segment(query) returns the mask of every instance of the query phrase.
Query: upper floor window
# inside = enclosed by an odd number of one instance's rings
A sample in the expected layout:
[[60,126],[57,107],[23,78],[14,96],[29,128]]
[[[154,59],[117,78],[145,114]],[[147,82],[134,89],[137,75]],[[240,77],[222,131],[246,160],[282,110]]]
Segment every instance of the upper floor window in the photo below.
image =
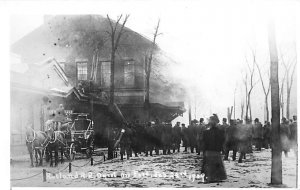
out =
[[101,62],[101,86],[105,87],[109,87],[110,86],[110,82],[111,68],[111,63],[108,61],[104,61],[106,62]]
[[87,80],[87,73],[88,75],[87,70],[87,62],[77,62],[77,74],[78,80]]
[[125,61],[124,66],[124,85],[128,87],[133,87],[135,83],[135,65],[134,61]]

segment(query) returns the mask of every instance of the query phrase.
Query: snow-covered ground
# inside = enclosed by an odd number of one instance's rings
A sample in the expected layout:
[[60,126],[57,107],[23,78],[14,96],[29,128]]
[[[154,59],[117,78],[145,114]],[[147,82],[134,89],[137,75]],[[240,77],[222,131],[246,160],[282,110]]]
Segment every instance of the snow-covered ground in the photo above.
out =
[[[68,173],[68,161],[55,168],[50,168],[48,163],[44,163],[42,167],[29,168],[28,156],[26,161],[11,161],[11,178],[14,179],[29,176],[40,173],[44,169],[58,175],[47,174],[47,181],[43,182],[42,173],[30,179],[11,181],[11,186],[50,186],[73,187],[91,186],[110,187],[269,187],[271,172],[271,150],[263,150],[260,152],[254,151],[253,155],[248,155],[244,163],[237,163],[237,161],[224,161],[228,179],[221,183],[216,183],[204,184],[201,179],[200,172],[202,159],[195,154],[187,153],[177,153],[169,155],[162,155],[150,157],[141,156],[132,158],[128,160],[121,161],[119,157],[108,161],[97,163],[91,166],[87,159],[77,159],[72,162],[72,172]],[[288,158],[283,157],[283,182],[286,187],[296,187],[296,157],[291,151]],[[102,159],[102,156],[94,156],[95,162]],[[73,167],[76,166],[81,166],[87,164],[85,167]],[[63,169],[65,171],[58,172]]]

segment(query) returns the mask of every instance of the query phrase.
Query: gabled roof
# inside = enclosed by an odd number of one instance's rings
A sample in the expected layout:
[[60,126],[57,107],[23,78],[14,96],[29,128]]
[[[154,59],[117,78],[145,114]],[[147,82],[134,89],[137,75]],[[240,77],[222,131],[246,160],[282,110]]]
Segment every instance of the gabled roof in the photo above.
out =
[[54,70],[55,70],[59,77],[64,81],[67,86],[70,86],[70,84],[66,75],[66,74],[60,65],[56,60],[55,58],[49,58],[41,62],[35,63],[36,66],[41,67],[39,68],[46,67],[48,65],[52,65]]
[[[57,15],[52,17],[37,28],[13,44],[11,48],[12,52],[22,55],[22,58],[27,62],[38,62],[42,60],[46,57],[53,56],[59,60],[67,57],[72,54],[73,48],[76,45],[84,49],[88,49],[88,51],[93,51],[99,42],[104,46],[101,49],[101,57],[105,58],[105,57],[109,58],[110,53],[109,49],[110,45],[107,32],[110,28],[109,23],[107,18],[100,15]],[[147,50],[151,44],[151,40],[126,27],[123,29],[127,32],[124,33],[120,42],[119,55],[123,57],[126,56],[132,57],[136,55],[136,51]],[[77,52],[78,57],[87,55],[79,55],[83,52]],[[73,42],[73,44],[68,44],[69,40]],[[89,40],[81,40],[84,38]],[[118,28],[121,26],[119,23]]]
[[[108,19],[99,15],[58,15],[52,17],[39,27],[22,38],[12,45],[11,51],[18,54],[22,55],[22,60],[26,62],[41,62],[41,64],[47,64],[47,59],[45,62],[45,57],[55,57],[55,60],[59,60],[64,59],[68,61],[74,58],[86,58],[88,57],[79,53],[88,49],[89,54],[93,51],[91,47],[95,47],[95,42],[102,44],[100,54],[101,59],[105,59],[110,57],[110,44],[106,33],[109,29]],[[166,84],[166,81],[176,83],[178,82],[168,68],[176,62],[165,54],[165,53],[157,47],[159,51],[157,51],[155,56],[157,60],[153,60],[153,67],[151,77],[150,102],[155,102],[164,104],[166,100],[171,101],[183,101],[183,93],[177,92],[179,84],[174,85]],[[118,49],[117,56],[124,57],[128,57],[143,62],[144,58],[144,53],[152,46],[152,41],[138,33],[126,27],[125,28],[126,31],[120,41],[121,45]],[[64,72],[59,70],[59,63],[57,68],[59,74]],[[159,74],[156,73],[157,77],[154,77],[154,72],[159,72]],[[72,44],[68,44],[68,40],[74,43]],[[77,48],[82,50],[77,52]],[[93,31],[89,33],[86,31]],[[65,74],[61,76],[64,78]]]
[[[79,100],[84,100],[85,96],[80,94],[80,92],[68,82],[68,79],[65,73],[57,61],[53,58],[49,58],[41,62],[32,64],[25,64],[19,63],[19,65],[26,65],[26,72],[17,72],[16,70],[11,68],[11,88],[16,89],[27,92],[41,94],[45,94],[54,96],[67,97],[71,94],[74,93]],[[42,82],[49,79],[48,83],[53,85],[46,85],[46,82]],[[46,75],[48,75],[48,79]]]

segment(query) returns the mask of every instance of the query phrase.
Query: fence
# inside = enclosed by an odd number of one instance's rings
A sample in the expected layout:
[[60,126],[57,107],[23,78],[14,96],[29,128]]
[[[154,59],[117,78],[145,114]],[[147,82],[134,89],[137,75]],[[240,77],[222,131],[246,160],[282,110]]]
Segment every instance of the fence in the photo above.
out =
[[[20,181],[30,179],[39,175],[43,174],[43,182],[46,182],[47,180],[47,175],[45,174],[49,173],[53,175],[59,174],[60,173],[64,171],[68,168],[69,168],[69,173],[73,172],[72,171],[72,166],[77,168],[81,168],[87,166],[90,162],[91,166],[101,163],[105,162],[105,155],[103,155],[103,159],[98,160],[94,160],[94,159],[92,156],[88,162],[80,166],[78,165],[76,165],[71,162],[64,168],[54,173],[55,172],[48,171],[45,169],[42,170],[42,171],[35,174],[31,176],[27,176],[22,178],[19,178],[11,179],[11,181]],[[115,153],[114,157],[118,156]]]

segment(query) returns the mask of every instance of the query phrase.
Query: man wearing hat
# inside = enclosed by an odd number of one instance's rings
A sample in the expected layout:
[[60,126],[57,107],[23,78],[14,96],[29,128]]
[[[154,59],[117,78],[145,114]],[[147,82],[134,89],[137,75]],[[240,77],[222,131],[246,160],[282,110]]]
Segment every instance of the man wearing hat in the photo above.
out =
[[179,153],[180,151],[181,135],[181,133],[180,122],[177,122],[175,126],[172,129],[172,133],[173,149],[173,153],[174,153],[176,149]]
[[184,152],[187,152],[187,148],[189,145],[189,144],[188,129],[185,125],[183,122],[181,129],[182,140],[183,142]]
[[287,119],[283,117],[282,120],[281,124],[280,125],[280,137],[281,141],[282,151],[284,151],[285,157],[288,157],[288,153],[290,148],[289,144],[290,144],[289,138],[291,134],[290,131],[290,130]]
[[293,148],[296,155],[297,155],[297,148],[298,150],[297,145],[297,117],[295,114],[293,117],[293,122],[289,125],[290,133],[291,133],[290,136],[291,148]]
[[196,137],[197,145],[197,155],[201,155],[200,154],[203,150],[203,133],[206,129],[204,122],[204,118],[200,118],[199,122],[200,122],[198,126],[197,127],[197,133]]
[[198,148],[196,147],[197,143],[196,137],[197,135],[197,122],[199,122],[195,119],[191,121],[191,125],[188,126],[188,131],[189,143],[191,151],[191,153],[194,153],[194,149]]
[[253,139],[255,144],[255,148],[259,151],[261,151],[262,144],[263,140],[263,128],[261,123],[260,123],[258,118],[257,117],[254,121],[254,130]]
[[209,118],[209,121],[210,129],[205,131],[204,132],[203,136],[204,140],[204,155],[202,171],[205,175],[205,178],[206,182],[216,182],[221,181],[227,179],[227,177],[223,161],[220,153],[223,147],[222,148],[224,141],[224,136],[220,130],[217,126],[219,122],[218,116],[215,114]]
[[236,154],[238,149],[237,144],[236,131],[237,133],[237,125],[236,121],[231,119],[230,121],[230,125],[225,129],[225,145],[224,147],[225,151],[225,155],[224,160],[228,160],[229,152],[231,150],[233,150],[232,161],[236,160]]

